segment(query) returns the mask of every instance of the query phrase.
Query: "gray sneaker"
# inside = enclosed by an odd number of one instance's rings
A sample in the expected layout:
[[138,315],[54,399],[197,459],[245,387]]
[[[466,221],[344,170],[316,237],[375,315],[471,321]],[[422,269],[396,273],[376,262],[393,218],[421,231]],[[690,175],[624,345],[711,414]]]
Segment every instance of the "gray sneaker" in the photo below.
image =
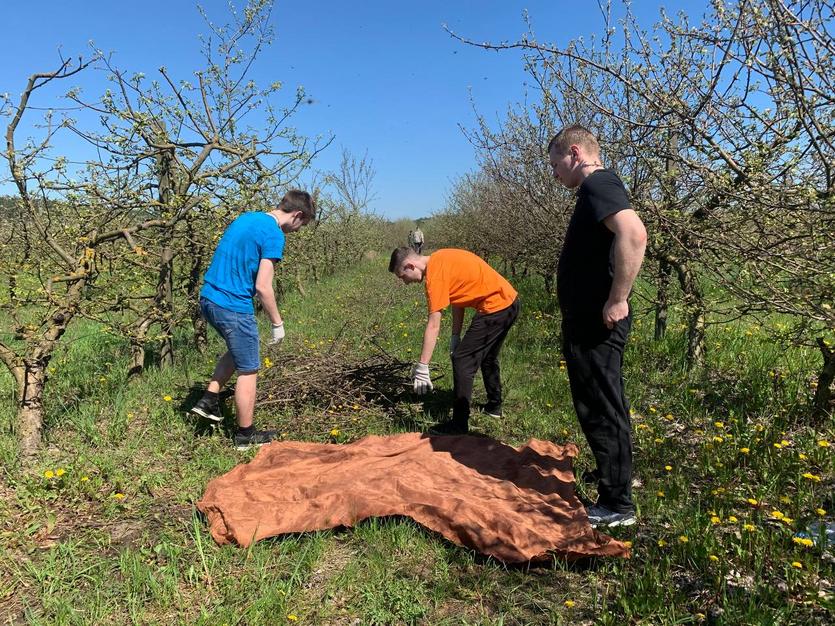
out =
[[619,513],[612,511],[601,505],[595,504],[587,509],[588,518],[592,527],[605,526],[607,527],[630,526],[636,523],[636,517],[634,511],[630,512]]

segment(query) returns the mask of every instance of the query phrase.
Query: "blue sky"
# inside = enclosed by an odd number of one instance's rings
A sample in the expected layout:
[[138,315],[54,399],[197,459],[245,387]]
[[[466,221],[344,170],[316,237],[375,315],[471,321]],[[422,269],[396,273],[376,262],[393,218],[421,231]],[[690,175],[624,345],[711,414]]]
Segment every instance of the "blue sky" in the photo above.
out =
[[[524,33],[523,10],[529,11],[539,40],[564,44],[575,37],[600,31],[602,20],[593,0],[462,0],[399,2],[371,0],[356,2],[278,0],[272,16],[278,39],[254,68],[253,78],[261,85],[280,79],[291,94],[301,84],[315,101],[304,107],[293,123],[306,135],[333,134],[336,140],[315,164],[323,170],[337,166],[343,146],[359,156],[367,151],[376,169],[374,209],[390,218],[426,216],[442,207],[452,180],[474,168],[473,151],[459,128],[474,125],[473,104],[489,118],[498,119],[509,103],[523,100],[525,78],[519,53],[485,51],[456,42],[443,30],[442,25],[475,40],[515,40]],[[5,54],[0,57],[0,91],[18,95],[31,72],[54,70],[60,53],[76,56],[88,52],[91,39],[102,50],[112,52],[115,63],[124,69],[157,77],[156,69],[164,64],[175,77],[187,79],[202,66],[198,36],[207,29],[193,3],[187,0],[144,0],[140,2],[31,0],[4,3]],[[700,0],[671,0],[663,5],[670,11],[684,10],[694,17],[700,17],[705,3]],[[648,27],[657,17],[660,4],[639,0],[633,8]],[[201,4],[216,22],[226,21],[226,0],[204,0]],[[66,144],[56,144],[55,151],[73,158],[82,147],[68,139]],[[94,76],[81,75],[74,82],[97,94]]]

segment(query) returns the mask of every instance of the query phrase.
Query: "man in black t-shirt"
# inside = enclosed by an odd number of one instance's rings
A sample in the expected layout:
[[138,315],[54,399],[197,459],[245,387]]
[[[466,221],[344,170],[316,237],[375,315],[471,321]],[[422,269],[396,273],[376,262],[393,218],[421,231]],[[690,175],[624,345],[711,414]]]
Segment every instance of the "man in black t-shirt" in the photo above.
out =
[[601,167],[599,145],[593,134],[580,125],[565,127],[551,141],[547,149],[555,178],[567,188],[577,190],[575,208],[567,229],[557,271],[559,301],[562,315],[563,347],[573,401],[579,422],[597,462],[598,502],[587,510],[592,525],[629,525],[635,522],[634,505],[631,494],[632,466],[631,424],[622,375],[623,354],[631,324],[631,314],[627,300],[643,259],[647,236],[643,223],[631,207],[624,185],[615,173]]

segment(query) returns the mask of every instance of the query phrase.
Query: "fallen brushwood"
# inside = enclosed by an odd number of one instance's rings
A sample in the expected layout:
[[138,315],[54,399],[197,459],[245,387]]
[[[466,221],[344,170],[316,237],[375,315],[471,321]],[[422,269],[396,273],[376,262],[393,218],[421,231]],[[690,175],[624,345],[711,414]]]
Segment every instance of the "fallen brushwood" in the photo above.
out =
[[257,400],[259,407],[274,407],[295,410],[312,407],[325,410],[347,407],[374,405],[388,412],[392,411],[399,400],[409,389],[411,364],[397,359],[386,353],[379,353],[357,360],[341,350],[282,356],[280,363],[262,371]]

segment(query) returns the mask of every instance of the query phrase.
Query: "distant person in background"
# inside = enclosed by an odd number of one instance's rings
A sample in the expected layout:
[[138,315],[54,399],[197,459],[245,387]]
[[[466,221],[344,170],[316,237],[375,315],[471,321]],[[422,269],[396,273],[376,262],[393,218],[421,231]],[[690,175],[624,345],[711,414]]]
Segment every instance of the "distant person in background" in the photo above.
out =
[[424,242],[424,235],[419,227],[413,232],[413,241],[414,243],[413,248],[416,253],[421,254]]
[[563,349],[575,411],[597,463],[598,501],[587,510],[591,525],[626,526],[636,522],[631,490],[632,474],[632,446],[631,423],[622,374],[623,355],[632,320],[628,297],[643,260],[647,237],[644,225],[633,209],[623,183],[614,171],[602,167],[598,140],[583,126],[564,127],[549,143],[548,152],[554,177],[567,188],[577,190],[575,207],[566,232],[557,272],[557,289],[562,318]]
[[414,231],[410,229],[408,237],[408,247],[412,249],[414,249]]
[[[389,270],[406,284],[424,282],[428,301],[429,315],[424,335],[420,359],[412,371],[413,388],[417,394],[425,394],[433,389],[429,371],[429,364],[439,335],[442,313],[447,306],[452,306],[452,330],[449,347],[453,367],[454,399],[452,420],[434,427],[431,432],[438,434],[463,434],[468,432],[471,400],[475,373],[481,369],[488,402],[483,408],[485,413],[494,417],[502,417],[502,392],[499,361],[499,353],[509,330],[518,317],[520,306],[516,291],[509,282],[479,257],[469,251],[456,249],[441,249],[428,256],[418,254],[410,248],[401,247],[394,250],[391,256]],[[475,308],[476,312],[465,335],[461,338],[465,307]]]
[[267,212],[248,212],[241,215],[228,226],[218,244],[206,274],[200,296],[201,314],[224,339],[228,351],[219,359],[205,394],[190,411],[214,422],[222,421],[219,406],[219,393],[234,373],[238,373],[235,389],[237,428],[234,440],[238,450],[267,443],[275,437],[275,431],[255,431],[253,420],[258,371],[260,367],[259,336],[252,298],[257,295],[272,325],[269,344],[280,343],[285,335],[283,320],[278,310],[273,287],[274,266],[282,257],[285,244],[285,234],[295,232],[315,218],[314,199],[306,191],[290,190],[274,210]]

